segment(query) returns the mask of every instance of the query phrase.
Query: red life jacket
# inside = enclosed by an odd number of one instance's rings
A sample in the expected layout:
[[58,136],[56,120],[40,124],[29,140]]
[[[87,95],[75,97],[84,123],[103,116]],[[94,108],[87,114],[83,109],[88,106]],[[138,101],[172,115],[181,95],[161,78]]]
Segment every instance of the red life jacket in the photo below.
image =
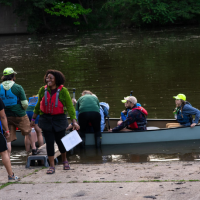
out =
[[[130,128],[133,129],[139,129],[137,128],[145,125],[146,125],[146,119],[145,122],[136,122],[136,121],[129,125]],[[137,110],[139,110],[145,117],[145,119],[148,114],[147,110],[142,107],[139,106],[134,108],[133,107],[132,111]]]
[[63,85],[61,85],[57,88],[57,92],[51,96],[47,90],[47,85],[45,85],[45,92],[44,96],[41,101],[40,104],[40,109],[43,113],[47,114],[56,115],[60,114],[64,114],[64,107],[62,103],[59,99],[58,96],[59,98],[59,93],[63,87]]

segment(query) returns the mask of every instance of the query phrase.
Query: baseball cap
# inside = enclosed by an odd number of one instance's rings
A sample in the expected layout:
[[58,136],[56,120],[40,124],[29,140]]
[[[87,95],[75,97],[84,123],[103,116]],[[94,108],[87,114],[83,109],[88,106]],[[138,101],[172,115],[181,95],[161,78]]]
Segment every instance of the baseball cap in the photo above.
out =
[[122,103],[126,103],[128,101],[126,100],[125,99],[125,98],[130,97],[128,96],[126,97],[125,96],[123,101],[122,99],[121,101]]
[[12,69],[14,68],[5,68],[3,72],[3,74],[4,76],[9,75],[15,73],[13,74],[18,74]]
[[138,103],[137,102],[137,99],[133,96],[129,96],[125,98],[124,99],[133,103],[134,104]]
[[173,98],[177,99],[181,100],[179,99],[186,101],[186,96],[183,94],[178,94],[177,96],[173,96]]

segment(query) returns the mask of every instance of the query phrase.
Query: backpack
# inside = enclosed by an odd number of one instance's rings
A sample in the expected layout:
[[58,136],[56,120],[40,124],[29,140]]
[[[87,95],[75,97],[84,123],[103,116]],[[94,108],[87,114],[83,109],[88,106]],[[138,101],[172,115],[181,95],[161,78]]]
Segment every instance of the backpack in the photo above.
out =
[[104,117],[107,118],[105,117],[109,117],[109,110],[105,107],[107,106],[101,105],[100,106],[102,109],[104,113]]

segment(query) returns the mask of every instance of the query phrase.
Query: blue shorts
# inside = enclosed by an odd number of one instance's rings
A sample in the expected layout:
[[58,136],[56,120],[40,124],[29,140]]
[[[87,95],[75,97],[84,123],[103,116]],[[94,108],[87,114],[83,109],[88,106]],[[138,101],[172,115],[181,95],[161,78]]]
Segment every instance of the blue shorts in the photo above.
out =
[[[32,112],[34,111],[26,111],[26,113],[31,123],[31,120],[34,113]],[[35,120],[35,124],[38,124],[39,119],[40,115],[39,114]]]

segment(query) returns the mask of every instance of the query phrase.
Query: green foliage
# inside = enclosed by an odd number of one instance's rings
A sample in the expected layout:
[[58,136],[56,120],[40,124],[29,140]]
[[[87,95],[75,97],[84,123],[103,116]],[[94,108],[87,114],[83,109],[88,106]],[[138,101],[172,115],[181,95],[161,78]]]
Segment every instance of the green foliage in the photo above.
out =
[[[85,9],[79,4],[74,4],[70,2],[65,3],[63,2],[59,3],[56,3],[53,8],[52,6],[50,9],[46,8],[45,11],[46,12],[49,14],[59,16],[63,15],[61,16],[67,17],[69,16],[73,18],[78,19],[79,17],[79,15],[83,14],[87,15],[88,14],[92,11],[89,7],[89,9]],[[77,21],[73,23],[76,25],[78,25],[81,23]]]
[[[28,31],[31,32],[48,30],[55,31],[61,28],[68,27],[74,28],[80,24],[79,29],[97,29],[129,27],[143,27],[165,25],[199,23],[200,21],[200,0],[100,0],[96,1],[92,0],[41,0],[17,0],[17,6],[15,13],[24,20],[28,21]],[[0,4],[7,5],[12,5],[13,0],[0,0]]]
[[0,0],[0,4],[2,4],[8,6],[12,6],[12,4],[13,0]]
[[200,15],[200,0],[176,0],[178,1],[172,0],[117,0],[113,1],[109,0],[103,5],[103,9],[107,10],[108,12],[112,12],[113,17],[116,22],[116,18],[120,18],[121,23],[128,21],[128,22],[132,21],[133,24],[139,26],[146,24],[167,24],[174,23],[180,21],[185,21],[190,20]]

